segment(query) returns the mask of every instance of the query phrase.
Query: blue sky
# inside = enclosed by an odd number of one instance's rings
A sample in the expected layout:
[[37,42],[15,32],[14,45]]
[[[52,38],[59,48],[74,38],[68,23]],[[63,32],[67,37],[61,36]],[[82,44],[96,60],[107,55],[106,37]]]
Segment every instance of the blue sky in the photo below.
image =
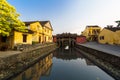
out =
[[77,33],[79,34],[85,29],[86,25],[98,25],[102,27],[102,28],[106,26],[107,25],[116,25],[114,21],[119,20],[120,20],[120,10],[119,12],[120,4],[120,0],[7,0],[8,2],[16,8],[17,12],[21,14],[20,19],[23,21],[28,21],[45,20],[50,20],[54,30],[53,34],[56,34],[66,32]]

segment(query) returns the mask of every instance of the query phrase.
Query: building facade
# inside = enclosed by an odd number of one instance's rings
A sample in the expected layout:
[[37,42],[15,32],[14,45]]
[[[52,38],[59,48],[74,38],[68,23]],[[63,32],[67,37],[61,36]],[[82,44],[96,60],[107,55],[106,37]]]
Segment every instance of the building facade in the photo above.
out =
[[35,43],[41,43],[52,42],[53,41],[52,34],[53,29],[51,25],[50,21],[32,21],[30,22],[25,22],[25,24],[28,28],[29,29],[33,31],[34,33],[33,32],[32,42]]
[[43,32],[42,25],[41,26],[39,22],[28,22],[30,23],[25,25],[29,28],[27,29],[29,29],[33,31],[34,33],[32,35],[32,43],[41,43],[43,41],[43,37],[42,32]]
[[12,31],[9,36],[0,36],[0,48],[1,50],[10,49],[14,49],[14,47],[18,45],[27,44],[31,45],[32,43],[32,34],[33,32],[29,30],[28,31],[28,32]]
[[[13,35],[14,40],[10,40],[13,41],[14,45],[19,44],[30,44],[31,46],[32,42],[32,36],[33,32],[29,30],[27,31],[29,32],[23,32],[25,33],[22,32],[14,31],[14,37]],[[18,35],[19,35],[19,36],[18,37]]]
[[31,45],[35,43],[44,43],[51,42],[53,41],[52,34],[53,29],[51,25],[50,21],[31,21],[29,22],[24,22],[26,26],[27,29],[25,30],[28,32],[22,32],[13,30],[10,34],[9,36],[1,36],[0,34],[0,50],[10,49],[14,49],[16,47],[14,46],[23,45]]
[[85,30],[83,31],[81,35],[86,36],[86,39],[89,41],[97,41],[98,36],[101,30],[102,29],[98,26],[96,25],[92,25],[90,26],[86,26]]
[[52,34],[53,30],[52,26],[50,22],[51,21],[40,21],[40,25],[41,24],[43,28],[42,27],[43,31],[42,34],[43,32],[43,39],[44,37],[43,42],[52,42],[53,40]]
[[98,42],[104,44],[120,44],[120,27],[105,27],[100,33],[98,37]]

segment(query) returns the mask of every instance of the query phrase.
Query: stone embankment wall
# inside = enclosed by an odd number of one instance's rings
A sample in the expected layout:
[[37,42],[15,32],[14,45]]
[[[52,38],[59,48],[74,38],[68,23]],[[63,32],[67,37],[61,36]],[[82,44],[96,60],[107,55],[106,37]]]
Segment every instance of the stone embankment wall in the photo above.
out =
[[87,47],[80,45],[76,45],[76,50],[83,54],[83,55],[89,59],[102,69],[106,72],[112,76],[117,80],[120,80],[120,57],[119,57],[112,55],[109,54],[101,51],[97,50]]
[[20,54],[16,54],[8,57],[2,58],[0,58],[0,80],[4,80],[9,79],[9,78],[14,76],[15,75],[19,74],[20,73],[37,62],[42,58],[47,55],[49,54],[57,48],[56,44],[54,43],[50,43],[48,44],[43,44],[43,45],[32,48],[30,48],[27,50],[22,51]]
[[39,80],[41,76],[47,75],[45,74],[48,73],[46,74],[50,73],[52,65],[52,62],[53,54],[48,54],[47,56],[43,57],[44,58],[39,60],[41,61],[39,61],[33,65],[29,68],[24,71],[17,76],[14,77],[8,80]]

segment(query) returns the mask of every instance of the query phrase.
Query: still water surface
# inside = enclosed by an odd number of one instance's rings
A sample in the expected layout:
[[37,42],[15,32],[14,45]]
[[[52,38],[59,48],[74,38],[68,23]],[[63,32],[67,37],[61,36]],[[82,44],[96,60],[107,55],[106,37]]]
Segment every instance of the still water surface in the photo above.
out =
[[105,72],[91,62],[87,59],[83,57],[81,53],[78,52],[73,49],[66,50],[62,48],[60,48],[58,49],[52,53],[48,55],[37,63],[23,72],[19,75],[13,79],[11,80],[115,80]]
[[45,76],[44,75],[40,77],[40,80],[115,80],[105,72],[91,62],[87,59],[82,56],[81,53],[78,52],[73,49],[66,50],[64,49],[60,49],[56,50],[53,54],[53,64],[50,70],[49,75]]

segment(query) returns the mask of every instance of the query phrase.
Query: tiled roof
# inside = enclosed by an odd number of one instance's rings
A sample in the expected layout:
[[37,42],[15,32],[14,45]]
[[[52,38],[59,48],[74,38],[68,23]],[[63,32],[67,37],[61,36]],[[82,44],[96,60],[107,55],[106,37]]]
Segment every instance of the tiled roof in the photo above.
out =
[[[49,22],[51,26],[52,31],[53,30],[52,26],[50,22],[51,21],[26,21],[28,22],[24,22],[26,26],[27,26],[33,23],[38,22],[42,25],[43,28],[47,22],[48,23]],[[49,27],[48,26],[48,28],[49,28]]]
[[14,29],[14,31],[18,31],[19,32],[32,34],[35,33],[31,30],[27,29],[24,29],[28,31],[26,32],[24,32],[17,30]]
[[[51,27],[50,29],[54,30],[53,29],[52,26],[50,22],[51,21],[39,21],[43,27],[45,26],[46,28],[45,24],[49,22]],[[48,28],[50,27],[46,27]]]
[[33,31],[28,29],[28,32],[27,33],[33,34],[34,32]]
[[120,30],[120,27],[106,27],[104,28],[110,30],[114,32],[118,30]]
[[90,26],[85,26],[88,27],[100,27],[97,25],[88,25]]
[[55,35],[59,38],[62,37],[76,37],[77,36],[76,32],[75,34],[69,33],[61,33],[63,34],[59,34]]
[[50,22],[48,21],[39,21],[43,27],[47,22]]
[[37,21],[26,21],[28,22],[24,22],[26,26],[30,25],[32,23],[39,22]]

